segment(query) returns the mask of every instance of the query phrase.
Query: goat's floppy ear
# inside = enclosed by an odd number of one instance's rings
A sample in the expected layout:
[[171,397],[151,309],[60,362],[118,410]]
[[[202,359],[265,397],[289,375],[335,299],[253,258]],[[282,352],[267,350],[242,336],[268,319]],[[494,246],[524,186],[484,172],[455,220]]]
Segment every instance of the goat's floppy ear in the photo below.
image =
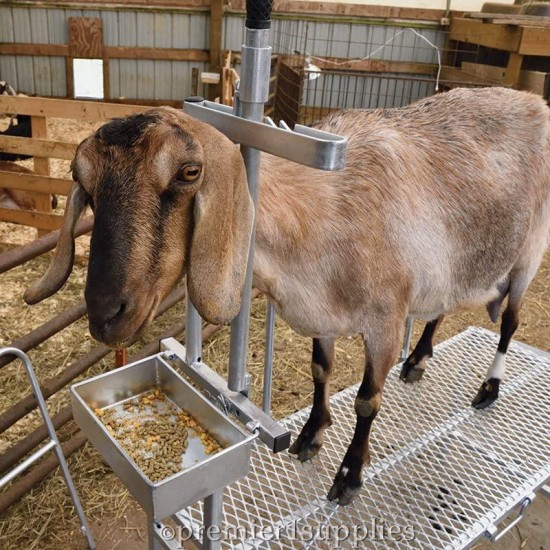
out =
[[226,323],[236,316],[240,308],[254,218],[254,207],[248,189],[244,162],[237,146],[210,128],[201,129],[202,145],[205,157],[204,166],[204,180],[195,198],[194,215],[194,230],[191,242],[187,272],[187,283],[191,300],[203,318],[214,324]]
[[74,229],[77,221],[86,206],[86,192],[79,183],[74,182],[68,197],[62,225],[57,246],[47,271],[41,279],[33,283],[25,292],[24,299],[27,304],[35,304],[50,296],[60,289],[69,277],[73,267],[75,250],[74,239]]

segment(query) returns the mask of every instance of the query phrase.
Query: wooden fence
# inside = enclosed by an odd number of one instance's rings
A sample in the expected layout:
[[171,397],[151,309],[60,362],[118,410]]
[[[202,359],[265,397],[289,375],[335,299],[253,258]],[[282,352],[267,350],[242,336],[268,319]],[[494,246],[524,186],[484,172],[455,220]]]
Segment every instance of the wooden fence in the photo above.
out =
[[48,135],[47,118],[52,117],[85,121],[105,121],[109,119],[143,111],[148,107],[133,105],[124,105],[85,101],[22,97],[0,96],[0,112],[24,114],[32,117],[32,137],[28,138],[5,136],[0,136],[0,151],[30,155],[34,157],[34,174],[24,174],[0,170],[0,187],[17,189],[30,192],[36,203],[36,211],[20,210],[0,208],[0,221],[15,223],[35,227],[42,234],[58,229],[61,224],[62,216],[51,212],[51,194],[67,195],[72,183],[70,179],[51,177],[49,158],[72,160],[78,144],[50,139]]

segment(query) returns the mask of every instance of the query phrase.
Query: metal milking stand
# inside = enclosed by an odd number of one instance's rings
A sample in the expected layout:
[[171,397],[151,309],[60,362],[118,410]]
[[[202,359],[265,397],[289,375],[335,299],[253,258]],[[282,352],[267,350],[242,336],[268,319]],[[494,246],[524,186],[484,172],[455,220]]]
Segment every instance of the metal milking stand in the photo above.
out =
[[[246,36],[241,55],[241,78],[234,109],[198,98],[191,98],[185,102],[184,109],[187,113],[215,127],[235,142],[240,144],[246,167],[249,190],[256,206],[257,202],[260,163],[260,150],[301,164],[325,170],[338,170],[344,168],[347,139],[298,124],[292,132],[284,122],[279,129],[270,118],[263,118],[263,108],[268,99],[271,58],[271,48],[268,44],[271,22],[272,0],[247,1]],[[268,306],[264,379],[263,410],[255,406],[248,398],[250,387],[250,375],[246,372],[255,230],[252,237],[241,311],[231,324],[230,358],[227,382],[201,361],[201,318],[191,301],[187,300],[187,316],[185,348],[172,338],[162,341],[162,348],[169,359],[174,362],[208,394],[211,400],[225,412],[234,414],[250,431],[257,431],[260,439],[275,452],[286,450],[290,443],[290,433],[269,416],[271,392],[273,337],[275,315],[272,305]],[[223,489],[204,499],[202,549],[214,550],[221,547],[221,536],[210,537],[207,533],[221,533],[223,505]],[[149,548],[177,548],[177,541],[168,541],[162,524],[149,521]],[[183,509],[172,517],[175,522],[191,531],[194,526]]]

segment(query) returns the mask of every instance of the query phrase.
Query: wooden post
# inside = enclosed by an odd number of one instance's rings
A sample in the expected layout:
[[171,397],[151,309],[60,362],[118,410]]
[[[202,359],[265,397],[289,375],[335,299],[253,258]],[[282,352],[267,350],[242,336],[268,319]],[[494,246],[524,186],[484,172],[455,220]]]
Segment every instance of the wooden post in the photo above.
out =
[[[48,139],[47,121],[46,117],[36,116],[31,116],[32,138]],[[51,194],[33,192],[31,194],[35,201],[36,209],[38,212],[51,213],[52,209],[51,204]],[[46,176],[50,176],[49,158],[45,157],[34,157],[34,171],[37,175]],[[48,233],[48,230],[41,229],[37,229],[37,236],[41,237]]]
[[509,56],[509,59],[507,67],[505,71],[504,82],[516,88],[518,84],[523,59],[523,55],[511,52]]
[[[222,39],[223,7],[223,0],[211,0],[210,21],[210,42],[209,46],[210,50],[210,72],[220,73],[220,63]],[[213,100],[220,95],[220,84],[208,84],[208,99]]]
[[123,348],[121,349],[116,349],[115,352],[115,368],[118,368],[127,364],[127,348]]

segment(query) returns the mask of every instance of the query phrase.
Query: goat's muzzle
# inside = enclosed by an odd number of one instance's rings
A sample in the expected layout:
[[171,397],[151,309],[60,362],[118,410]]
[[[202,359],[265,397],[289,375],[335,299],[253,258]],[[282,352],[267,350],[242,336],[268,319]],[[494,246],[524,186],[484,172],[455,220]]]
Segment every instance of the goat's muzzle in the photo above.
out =
[[148,298],[139,303],[120,295],[90,295],[86,294],[86,299],[90,332],[93,338],[111,347],[118,348],[128,344],[133,338],[150,324],[156,310],[157,300]]

